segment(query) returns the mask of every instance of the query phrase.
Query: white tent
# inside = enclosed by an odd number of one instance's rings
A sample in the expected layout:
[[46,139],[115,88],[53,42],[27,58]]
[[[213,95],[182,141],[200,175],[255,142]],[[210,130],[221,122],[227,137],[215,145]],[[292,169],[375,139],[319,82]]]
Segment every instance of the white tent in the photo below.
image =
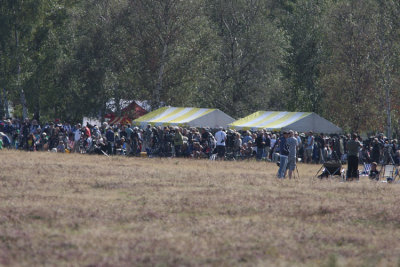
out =
[[189,127],[208,127],[213,128],[222,127],[226,128],[228,124],[233,122],[234,119],[218,109],[196,108],[174,107],[162,107],[139,118],[133,121],[132,124],[144,127],[149,124],[157,126],[166,126],[171,125]]
[[341,133],[342,129],[325,119],[314,113],[306,112],[293,112],[271,111],[258,111],[244,118],[237,120],[229,125],[230,128],[239,129],[250,130],[265,129],[273,131],[288,130],[292,130],[300,132],[304,132],[313,131],[313,132],[330,134],[335,133]]

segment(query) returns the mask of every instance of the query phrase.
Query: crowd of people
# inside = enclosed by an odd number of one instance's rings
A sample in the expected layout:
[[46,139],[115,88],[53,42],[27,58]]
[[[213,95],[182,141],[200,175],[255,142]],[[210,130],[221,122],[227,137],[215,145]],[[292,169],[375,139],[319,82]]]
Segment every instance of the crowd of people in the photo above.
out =
[[[284,169],[289,168],[289,178],[298,160],[307,163],[316,163],[320,164],[332,159],[338,159],[344,162],[349,160],[353,162],[356,155],[358,163],[374,163],[381,164],[391,162],[395,164],[400,164],[400,148],[395,140],[386,139],[383,134],[368,138],[364,140],[356,135],[326,135],[312,132],[298,133],[293,131],[285,132],[270,132],[266,130],[251,131],[245,130],[198,128],[185,128],[174,126],[156,126],[148,125],[143,128],[136,127],[129,125],[110,125],[105,122],[100,125],[87,125],[63,123],[57,120],[49,123],[40,124],[35,120],[26,119],[22,121],[3,118],[0,122],[0,149],[4,148],[31,151],[49,151],[63,153],[79,153],[113,155],[164,157],[209,158],[213,159],[236,160],[251,159],[280,162],[280,171],[278,175],[281,178],[285,177]],[[350,140],[357,140],[361,145],[354,148]]]

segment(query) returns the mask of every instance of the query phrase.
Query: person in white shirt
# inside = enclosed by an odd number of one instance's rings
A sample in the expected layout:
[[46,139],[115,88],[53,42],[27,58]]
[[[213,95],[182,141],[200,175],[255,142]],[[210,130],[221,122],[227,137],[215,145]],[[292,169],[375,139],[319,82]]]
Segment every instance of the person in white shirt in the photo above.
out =
[[216,152],[218,153],[218,157],[220,160],[224,159],[225,154],[226,138],[227,136],[222,127],[220,127],[218,133],[217,131],[215,135],[216,143]]

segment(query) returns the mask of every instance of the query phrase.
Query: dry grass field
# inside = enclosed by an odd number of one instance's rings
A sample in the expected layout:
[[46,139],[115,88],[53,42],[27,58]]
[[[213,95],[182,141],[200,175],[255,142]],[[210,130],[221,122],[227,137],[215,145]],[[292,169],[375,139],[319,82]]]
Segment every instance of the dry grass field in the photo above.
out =
[[367,178],[357,182],[342,183],[338,178],[320,181],[311,179],[320,166],[314,165],[299,165],[300,179],[292,180],[275,180],[276,165],[270,163],[246,162],[214,162],[203,160],[127,158],[44,153],[28,153],[2,150],[0,156],[0,266],[170,266],[185,265],[234,266],[238,265],[263,266],[397,266],[400,261],[400,185],[371,182]]

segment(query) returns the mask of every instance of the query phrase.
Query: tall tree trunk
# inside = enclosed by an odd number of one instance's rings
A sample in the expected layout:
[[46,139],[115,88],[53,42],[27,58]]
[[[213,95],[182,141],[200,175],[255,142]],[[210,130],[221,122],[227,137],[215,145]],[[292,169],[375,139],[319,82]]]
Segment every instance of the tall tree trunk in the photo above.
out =
[[0,91],[0,117],[1,119],[4,115],[5,106],[4,105],[2,91]]
[[[22,115],[23,119],[27,118],[27,112],[26,99],[24,91],[21,85],[20,78],[21,71],[21,67],[20,62],[19,55],[17,55],[17,65],[18,65],[17,70],[17,86],[19,87],[20,93],[20,99],[22,107]],[[16,49],[16,53],[18,54],[19,43],[18,34],[16,27],[15,28],[15,37]]]
[[5,109],[5,115],[8,119],[10,116],[9,112],[8,103],[7,92],[5,88],[3,88],[4,105]]
[[387,127],[387,136],[390,140],[392,137],[392,131],[391,108],[391,92],[392,94],[391,87],[392,87],[391,80],[390,66],[389,57],[392,56],[390,52],[391,48],[390,39],[385,37],[391,33],[389,32],[392,27],[390,20],[388,22],[385,16],[385,10],[380,9],[380,18],[378,26],[379,32],[380,32],[379,45],[381,56],[383,60],[383,66],[381,66],[382,70],[381,74],[382,76],[382,84],[384,92],[386,97],[385,101],[386,105]]
[[385,55],[385,62],[384,64],[385,66],[384,89],[386,93],[386,103],[387,123],[387,136],[390,140],[392,137],[392,130],[391,111],[391,90],[390,82],[391,76],[388,68],[389,68],[387,61],[387,57]]
[[163,89],[163,81],[164,73],[166,62],[167,55],[168,51],[168,45],[165,41],[164,43],[163,50],[161,58],[159,71],[158,73],[158,77],[156,85],[153,96],[154,98],[155,109],[160,107],[161,98],[161,94]]

